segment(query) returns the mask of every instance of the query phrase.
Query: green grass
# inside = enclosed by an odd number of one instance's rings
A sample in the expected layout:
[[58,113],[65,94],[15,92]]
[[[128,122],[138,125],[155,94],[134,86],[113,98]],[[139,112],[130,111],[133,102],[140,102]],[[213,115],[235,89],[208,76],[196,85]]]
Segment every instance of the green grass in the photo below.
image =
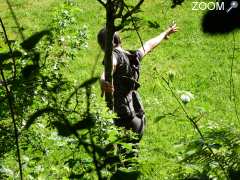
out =
[[[179,109],[174,116],[164,115],[173,112],[178,106],[177,102],[161,79],[161,74],[165,75],[169,71],[174,71],[176,74],[172,85],[178,90],[184,90],[192,92],[196,98],[186,106],[187,111],[194,115],[198,115],[201,111],[205,112],[203,117],[198,124],[204,130],[206,126],[211,126],[215,122],[224,125],[233,123],[235,127],[239,127],[239,123],[236,118],[233,102],[229,100],[230,88],[229,82],[230,76],[230,69],[233,47],[233,37],[231,33],[227,35],[218,35],[214,36],[205,34],[201,31],[201,20],[204,12],[200,11],[192,11],[192,3],[187,1],[181,6],[171,9],[171,1],[155,0],[147,0],[142,7],[143,12],[138,15],[142,18],[141,26],[139,31],[143,40],[147,40],[161,33],[168,24],[175,20],[180,28],[180,31],[172,36],[170,40],[162,42],[156,49],[143,59],[142,63],[140,92],[145,109],[147,118],[145,133],[141,143],[141,148],[140,157],[142,174],[141,179],[154,179],[158,180],[165,179],[174,173],[174,169],[178,167],[176,163],[178,150],[176,145],[182,142],[186,142],[199,135],[194,130],[183,112]],[[77,20],[79,28],[85,25],[88,27],[89,45],[88,49],[80,51],[77,56],[64,71],[66,71],[66,77],[72,81],[78,80],[80,83],[90,77],[90,73],[95,60],[100,50],[96,42],[96,36],[99,29],[104,26],[105,14],[104,10],[97,1],[79,0],[78,2],[80,10],[77,14]],[[51,0],[34,0],[22,1],[18,0],[13,3],[13,8],[24,31],[26,37],[37,31],[48,28],[49,21],[54,9],[57,9],[63,1]],[[11,39],[19,39],[15,25],[7,6],[5,0],[0,0],[0,16],[6,24],[6,29],[9,34]],[[240,83],[239,77],[240,67],[237,60],[240,56],[239,45],[240,32],[236,32],[236,49],[233,73],[235,86],[237,105],[238,106]],[[123,46],[127,49],[136,49],[141,46],[136,33],[127,31],[119,33],[123,39]],[[101,59],[103,55],[101,53],[95,72],[99,76],[102,71]],[[93,92],[97,94],[98,101],[104,103],[100,96],[100,88],[96,85]],[[149,27],[148,21],[157,22],[160,24],[160,28],[156,29]]]

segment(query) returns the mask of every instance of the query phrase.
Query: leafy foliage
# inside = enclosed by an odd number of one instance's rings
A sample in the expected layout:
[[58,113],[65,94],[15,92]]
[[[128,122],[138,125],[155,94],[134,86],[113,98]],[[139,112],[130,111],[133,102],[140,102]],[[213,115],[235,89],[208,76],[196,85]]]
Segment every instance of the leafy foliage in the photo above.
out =
[[[86,0],[68,0],[63,4],[55,0],[31,1],[16,0],[11,1],[21,24],[20,28],[28,38],[37,33],[47,30],[51,31],[51,36],[46,35],[29,51],[24,50],[20,45],[23,41],[18,39],[16,25],[12,21],[11,16],[3,2],[0,6],[1,16],[6,24],[6,28],[17,65],[17,77],[14,82],[11,77],[12,69],[11,55],[2,39],[0,43],[0,63],[8,82],[14,93],[18,117],[17,121],[18,125],[22,160],[24,175],[26,179],[97,179],[92,156],[87,153],[76,137],[65,128],[65,122],[53,113],[45,113],[33,121],[28,130],[24,129],[28,121],[36,112],[45,108],[53,108],[66,115],[72,127],[86,118],[86,87],[78,89],[81,84],[91,79],[88,75],[92,68],[91,60],[95,59],[97,49],[95,36],[98,30],[103,26],[105,13],[97,1],[90,2]],[[202,111],[204,115],[198,123],[206,137],[212,132],[224,130],[222,137],[236,137],[236,142],[232,139],[233,144],[238,144],[237,136],[240,123],[236,119],[232,101],[229,100],[229,59],[232,54],[233,38],[230,32],[215,36],[203,34],[200,26],[205,16],[215,15],[214,22],[218,23],[217,16],[212,12],[192,11],[192,1],[186,1],[174,9],[170,9],[173,1],[146,1],[142,7],[143,12],[138,15],[141,19],[139,32],[145,41],[157,34],[174,19],[179,26],[181,31],[171,41],[165,42],[143,61],[140,91],[144,102],[147,119],[147,127],[140,146],[141,150],[139,157],[141,164],[135,167],[142,173],[141,179],[206,179],[217,176],[222,179],[222,172],[215,167],[215,158],[207,156],[206,144],[213,144],[215,153],[227,161],[231,153],[235,159],[230,163],[226,163],[225,169],[229,169],[234,164],[232,172],[228,172],[232,179],[238,179],[238,157],[234,156],[234,152],[228,149],[229,145],[217,145],[224,144],[221,138],[208,139],[205,143],[197,137],[191,126],[186,122],[186,118],[164,84],[159,78],[161,73],[155,74],[155,69],[162,73],[174,71],[173,83],[177,89],[190,91],[195,95],[195,99],[185,107],[192,116],[198,116]],[[104,177],[109,177],[113,174],[112,178],[133,179],[139,176],[139,172],[131,172],[136,168],[128,168],[124,154],[120,156],[119,147],[124,147],[128,150],[134,149],[132,145],[119,140],[125,133],[111,125],[114,115],[106,111],[105,107],[98,95],[98,85],[94,84],[89,85],[92,91],[90,97],[91,111],[90,116],[96,120],[91,132],[99,153],[108,148],[109,159],[105,162],[115,162],[117,165],[107,165],[100,171]],[[0,77],[0,179],[17,179],[19,175],[17,166],[12,123],[10,119],[6,93],[3,87],[3,81]],[[124,47],[131,48],[139,48],[140,44],[134,31],[123,31],[121,35]],[[236,100],[238,103],[239,81],[239,64],[235,61],[233,71],[233,75],[236,91]],[[70,49],[72,39],[74,43],[78,31],[83,32],[83,45],[72,46],[78,48]],[[90,143],[88,129],[77,129],[83,143]],[[69,19],[65,28],[60,27],[59,23],[63,18],[61,14],[64,10],[68,11]],[[239,45],[237,41],[240,36],[238,31],[234,31],[236,40],[235,52],[236,60],[239,55]],[[207,23],[211,29],[213,33],[219,31],[216,25]],[[63,136],[57,135],[62,127],[66,132]],[[101,69],[100,65],[95,67],[97,75]],[[103,164],[104,159],[97,155],[99,162]],[[197,152],[198,159],[190,155]],[[35,67],[38,58],[40,68]],[[3,35],[1,28],[0,33],[1,39]],[[176,164],[176,158],[181,162]],[[211,168],[206,168],[208,163]],[[117,168],[124,165],[125,168]],[[222,153],[218,152],[221,148]]]
[[[75,16],[79,10],[78,6],[74,2],[66,1],[62,7],[53,14],[54,18],[49,30],[45,30],[35,33],[21,43],[15,41],[13,54],[7,52],[1,54],[1,64],[6,65],[10,63],[10,69],[6,66],[1,66],[7,78],[7,82],[3,81],[2,84],[7,83],[12,93],[14,111],[17,118],[17,127],[19,134],[21,157],[23,172],[23,176],[28,179],[65,178],[82,178],[89,179],[98,177],[100,179],[110,177],[121,168],[126,174],[131,169],[131,172],[138,167],[132,168],[137,162],[136,156],[137,148],[131,148],[136,145],[135,135],[115,127],[113,123],[114,114],[109,113],[104,105],[101,106],[94,103],[95,97],[91,89],[100,77],[91,77],[78,86],[75,85],[67,79],[62,71],[62,67],[68,66],[68,62],[73,61],[77,51],[88,48],[87,44],[88,34],[86,25],[79,29],[76,25]],[[7,94],[2,86],[0,86],[2,103],[0,108],[2,117],[1,122],[1,153],[0,179],[19,178],[19,170],[15,158],[15,145],[9,140],[14,139],[9,115],[8,102],[6,98]],[[12,76],[11,59],[13,56],[16,60],[17,66],[17,77]]]
[[[225,176],[219,168],[218,163],[220,162],[223,166],[230,180],[231,179],[238,179],[240,174],[239,175],[240,161],[240,147],[239,130],[231,125],[225,126],[227,125],[222,126],[214,122],[206,128],[205,137],[205,142],[200,139],[195,139],[190,142],[186,144],[182,144],[187,148],[179,154],[179,162],[184,166],[176,171],[180,171],[177,174],[178,178],[181,177],[180,179],[216,179],[214,178],[221,179]],[[214,156],[210,153],[207,147],[207,143],[213,150]]]

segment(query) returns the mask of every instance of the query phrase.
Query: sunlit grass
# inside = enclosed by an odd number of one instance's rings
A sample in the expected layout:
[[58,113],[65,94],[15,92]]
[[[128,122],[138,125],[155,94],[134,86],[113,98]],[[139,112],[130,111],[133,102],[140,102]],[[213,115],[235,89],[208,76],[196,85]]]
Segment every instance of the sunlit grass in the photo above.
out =
[[[186,106],[187,111],[194,115],[204,112],[204,117],[199,121],[199,126],[203,128],[213,122],[218,122],[221,124],[233,123],[239,127],[239,123],[236,119],[233,102],[229,100],[230,88],[229,82],[230,76],[230,62],[232,57],[233,45],[233,39],[232,34],[212,36],[204,34],[201,30],[201,20],[204,12],[196,11],[191,11],[192,6],[191,2],[184,2],[182,6],[178,6],[172,10],[170,1],[151,0],[144,3],[142,7],[143,12],[138,14],[142,19],[139,31],[144,41],[162,32],[174,19],[177,23],[181,30],[171,37],[170,40],[162,42],[159,46],[142,61],[141,81],[141,86],[140,91],[143,103],[145,107],[147,119],[145,133],[141,143],[141,148],[140,157],[141,163],[142,179],[163,179],[170,175],[173,170],[177,167],[176,160],[178,151],[175,146],[180,142],[189,141],[193,136],[198,136],[180,108],[172,115],[168,114],[172,112],[179,106],[176,100],[161,79],[162,74],[164,77],[170,70],[176,73],[173,81],[173,85],[176,90],[184,90],[192,92],[196,98]],[[89,78],[94,63],[99,53],[100,54],[97,66],[95,70],[95,75],[100,75],[103,69],[101,64],[103,55],[100,51],[96,41],[96,35],[100,28],[104,26],[104,10],[96,1],[78,0],[78,4],[81,9],[77,17],[78,27],[86,25],[88,29],[88,49],[80,51],[77,57],[62,71],[66,71],[66,77],[72,81],[77,81],[81,82]],[[50,0],[45,0],[39,1],[35,0],[21,1],[19,0],[12,2],[13,8],[24,31],[26,37],[37,31],[48,28],[53,9],[64,1]],[[6,28],[11,39],[19,39],[18,33],[5,0],[0,0],[0,13],[1,17],[6,24]],[[239,42],[240,34],[236,32],[236,44],[235,63],[233,71],[237,100],[239,100],[240,83],[239,79],[240,67],[237,60],[240,56],[239,50],[240,46]],[[126,32],[120,32],[123,39],[123,46],[128,49],[138,49],[141,45],[136,32]],[[155,29],[150,27],[149,22],[158,22],[161,28]],[[94,93],[100,96],[100,89],[96,84],[94,88]],[[99,102],[103,101],[99,96]]]

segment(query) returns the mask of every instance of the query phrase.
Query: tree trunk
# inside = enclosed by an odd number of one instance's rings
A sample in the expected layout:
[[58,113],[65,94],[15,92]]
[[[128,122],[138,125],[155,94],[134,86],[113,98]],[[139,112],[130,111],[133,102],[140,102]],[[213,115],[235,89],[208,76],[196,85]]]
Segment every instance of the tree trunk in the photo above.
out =
[[[113,40],[113,36],[115,32],[114,23],[114,17],[113,4],[112,0],[108,0],[106,6],[106,29],[107,37],[106,35],[105,53],[105,58],[104,56],[105,62],[105,80],[113,84],[112,71],[112,62]],[[106,93],[105,95],[105,99],[108,107],[112,110],[113,110],[113,94],[111,93]]]

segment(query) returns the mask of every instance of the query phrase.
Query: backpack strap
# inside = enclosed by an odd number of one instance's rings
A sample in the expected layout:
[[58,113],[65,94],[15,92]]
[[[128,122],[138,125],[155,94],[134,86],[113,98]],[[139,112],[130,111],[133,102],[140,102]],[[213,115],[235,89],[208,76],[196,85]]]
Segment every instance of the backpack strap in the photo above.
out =
[[127,93],[132,90],[135,90],[140,87],[140,84],[138,82],[139,73],[139,69],[137,65],[138,61],[134,59],[134,54],[132,54],[122,51],[118,49],[114,49],[114,52],[113,52],[117,60],[117,65],[116,70],[114,73],[114,78],[115,84],[117,88],[116,90],[118,90],[118,87],[123,90],[124,89],[125,93]]

